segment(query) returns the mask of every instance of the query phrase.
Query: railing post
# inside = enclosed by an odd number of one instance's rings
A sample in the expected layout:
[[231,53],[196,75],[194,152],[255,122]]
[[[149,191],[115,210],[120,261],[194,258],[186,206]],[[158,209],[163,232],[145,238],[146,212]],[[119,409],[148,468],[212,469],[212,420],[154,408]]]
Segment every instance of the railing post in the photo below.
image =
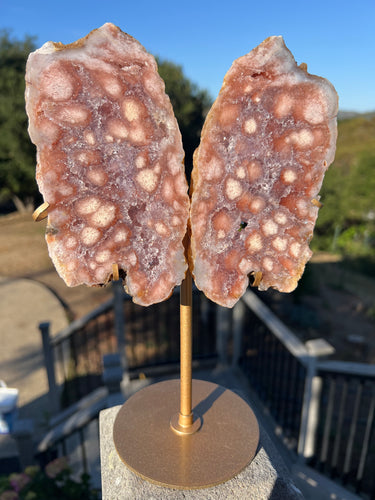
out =
[[126,347],[125,336],[125,327],[124,308],[124,304],[123,304],[125,292],[124,292],[122,280],[114,280],[112,284],[114,296],[114,314],[115,332],[117,340],[117,350],[120,355],[121,360],[121,364],[124,376],[124,380],[129,380],[129,374],[125,348]]
[[57,389],[55,374],[54,357],[50,342],[50,322],[43,322],[39,324],[39,329],[41,333],[44,358],[47,376],[48,381],[49,391],[48,395],[51,413],[54,414],[59,411],[59,407]]
[[233,309],[233,343],[232,366],[233,368],[237,366],[239,362],[242,351],[242,346],[243,328],[245,312],[245,305],[242,300],[239,300]]
[[315,452],[315,442],[316,434],[319,418],[320,402],[322,386],[322,379],[316,373],[316,356],[309,356],[307,359],[307,369],[304,392],[302,412],[298,446],[298,454],[303,461],[313,456]]
[[115,353],[111,354],[107,354],[102,357],[103,370],[102,379],[110,394],[113,394],[121,392],[121,384],[123,377],[123,372],[121,364],[121,358],[119,353]]
[[22,469],[25,469],[26,467],[35,463],[34,454],[34,443],[33,439],[35,434],[34,431],[34,424],[32,419],[17,419],[14,424],[12,431],[12,437],[15,439],[20,463]]
[[218,363],[223,366],[227,365],[228,361],[228,341],[230,333],[231,319],[231,310],[225,307],[217,306],[216,309],[216,346],[218,357]]

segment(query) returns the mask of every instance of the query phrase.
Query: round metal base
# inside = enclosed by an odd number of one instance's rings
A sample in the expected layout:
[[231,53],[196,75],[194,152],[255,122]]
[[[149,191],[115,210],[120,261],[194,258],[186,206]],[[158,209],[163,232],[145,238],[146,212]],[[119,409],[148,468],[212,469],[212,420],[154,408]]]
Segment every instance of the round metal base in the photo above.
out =
[[233,392],[218,385],[205,381],[193,380],[193,415],[200,420],[196,433],[180,435],[173,430],[170,423],[179,407],[180,380],[171,380],[148,386],[131,397],[121,408],[114,423],[113,436],[116,449],[122,461],[133,471],[143,478],[159,485],[181,489],[193,489],[209,487],[222,483],[234,477],[251,462],[256,453],[259,439],[259,430],[256,417],[246,402]]

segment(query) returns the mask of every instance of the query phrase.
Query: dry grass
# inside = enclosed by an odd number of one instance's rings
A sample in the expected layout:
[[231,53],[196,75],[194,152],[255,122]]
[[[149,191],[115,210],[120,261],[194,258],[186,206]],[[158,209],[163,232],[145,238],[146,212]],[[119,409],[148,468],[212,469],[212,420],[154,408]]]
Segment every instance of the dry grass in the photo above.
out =
[[30,278],[46,285],[56,294],[65,305],[71,319],[82,316],[110,297],[110,289],[100,289],[81,286],[69,289],[58,275],[48,255],[47,247],[44,236],[46,221],[35,223],[30,214],[22,214],[15,213],[0,217],[0,278]]
[[[82,286],[71,288],[67,287],[62,279],[58,276],[48,255],[47,247],[44,237],[46,222],[34,223],[30,215],[11,214],[7,216],[0,217],[0,277],[11,278],[30,278],[46,285],[56,294],[65,305],[71,319],[83,316],[101,303],[109,298],[111,293],[110,288],[90,288]],[[315,315],[320,319],[320,326],[315,330],[305,326],[300,330],[296,324],[290,327],[304,340],[318,336],[323,336],[338,348],[338,358],[362,361],[373,361],[375,350],[373,336],[374,322],[367,317],[360,299],[344,290],[333,289],[320,283],[319,288],[320,292],[311,295],[303,293],[303,288],[300,283],[298,290],[302,291],[300,299],[304,305],[313,309]],[[313,256],[311,268],[319,269],[319,264],[336,263],[341,260],[339,256],[321,253]],[[348,335],[359,332],[366,340],[365,347],[365,354],[360,348],[358,353],[351,349],[347,341]],[[283,298],[282,304],[292,301],[292,296],[288,294],[281,294]],[[325,272],[319,273],[321,280],[325,282]],[[278,313],[283,316],[284,305]]]

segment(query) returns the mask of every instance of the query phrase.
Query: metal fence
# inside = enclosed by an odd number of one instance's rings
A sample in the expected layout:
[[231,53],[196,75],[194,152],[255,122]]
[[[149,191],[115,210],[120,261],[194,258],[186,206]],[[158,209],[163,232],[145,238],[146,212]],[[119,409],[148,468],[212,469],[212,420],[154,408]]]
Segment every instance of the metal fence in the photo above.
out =
[[40,325],[43,341],[44,355],[49,385],[49,393],[51,409],[55,413],[69,406],[91,392],[102,384],[102,359],[103,355],[117,351],[113,305],[113,298],[84,317],[72,323],[66,328],[53,337],[49,336],[49,324]]
[[239,363],[264,406],[269,412],[288,447],[293,450],[310,466],[366,499],[375,499],[375,365],[334,361],[324,361],[310,354],[306,348],[252,292],[247,292],[243,300],[248,306],[242,315],[243,328],[241,340],[241,353]]
[[240,359],[240,365],[247,376],[251,385],[276,422],[282,428],[284,437],[288,440],[290,448],[297,452],[303,404],[306,374],[306,368],[271,331],[250,309],[246,309],[243,337],[243,354]]
[[[148,372],[157,366],[167,369],[168,365],[178,364],[180,352],[179,315],[179,293],[173,294],[167,301],[144,308],[134,304],[125,293],[120,293],[88,315],[74,322],[54,337],[49,337],[48,324],[41,324],[45,358],[53,407],[57,411],[74,403],[103,384],[102,379],[103,368],[102,361],[103,355],[116,352],[118,348],[123,349],[126,368],[131,378],[142,372],[147,376]],[[205,298],[198,290],[193,291],[193,360],[212,359],[216,357],[216,306]],[[60,401],[56,400],[56,395],[60,391]],[[61,391],[55,390],[61,384]]]
[[99,412],[107,407],[107,400],[108,392],[105,388],[101,388],[91,394],[85,401],[81,401],[76,407],[74,411],[57,421],[54,426],[44,437],[39,444],[36,457],[40,465],[44,467],[51,461],[58,457],[69,457],[69,465],[74,472],[74,479],[79,481],[83,473],[90,474],[90,485],[99,491],[100,489],[99,427]]
[[[179,294],[174,294],[167,301],[144,308],[134,304],[128,300],[124,302],[125,332],[125,348],[127,364],[130,373],[147,372],[147,370],[156,366],[164,366],[172,364],[178,364],[180,359],[180,330],[179,307]],[[193,359],[198,360],[216,356],[216,324],[215,305],[206,299],[204,295],[195,290],[193,294]]]
[[[194,359],[217,358],[219,362],[228,362],[231,355],[234,364],[241,367],[265,408],[272,418],[284,442],[309,465],[367,499],[375,498],[375,366],[322,360],[311,354],[305,346],[271,311],[253,292],[248,290],[233,310],[217,307],[196,290],[193,297]],[[55,357],[60,368],[64,386],[72,383],[71,401],[101,382],[102,365],[101,358],[104,354],[116,351],[118,343],[123,342],[129,373],[135,375],[157,366],[165,367],[179,361],[179,339],[178,294],[165,302],[148,308],[138,307],[123,297],[122,308],[125,325],[116,319],[114,301],[110,301],[92,314],[73,324],[50,341],[45,341],[46,364]],[[120,340],[117,332],[120,324]]]
[[242,315],[243,331],[241,339],[241,355],[239,359],[239,364],[249,379],[251,385],[264,406],[273,418],[289,448],[297,453],[304,455],[308,444],[305,439],[310,424],[309,419],[309,401],[311,389],[310,362],[309,354],[305,346],[271,311],[253,292],[247,291],[242,300],[246,306]]
[[314,454],[309,463],[331,478],[340,480],[344,485],[350,485],[358,493],[365,493],[370,499],[375,498],[375,421],[374,417],[375,405],[375,367],[351,363],[328,362],[317,364],[317,376],[320,380],[318,425],[317,425]]

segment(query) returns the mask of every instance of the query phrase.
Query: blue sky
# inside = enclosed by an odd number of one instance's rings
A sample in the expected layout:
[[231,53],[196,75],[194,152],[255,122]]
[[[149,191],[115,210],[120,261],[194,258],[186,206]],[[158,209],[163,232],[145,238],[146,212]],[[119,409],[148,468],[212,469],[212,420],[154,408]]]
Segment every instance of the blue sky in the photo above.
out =
[[349,3],[341,0],[289,1],[230,1],[181,1],[105,0],[49,2],[38,0],[0,0],[0,28],[11,28],[14,37],[21,38],[26,34],[36,35],[38,46],[49,40],[66,43],[74,41],[108,21],[112,22],[136,38],[152,53],[182,65],[187,76],[201,87],[207,89],[213,98],[218,94],[223,78],[233,60],[248,52],[270,35],[283,35],[286,44],[294,55],[298,63],[307,62],[309,72],[328,78],[335,86],[340,98],[340,109],[345,110],[367,111],[375,109],[375,0],[361,0]]

